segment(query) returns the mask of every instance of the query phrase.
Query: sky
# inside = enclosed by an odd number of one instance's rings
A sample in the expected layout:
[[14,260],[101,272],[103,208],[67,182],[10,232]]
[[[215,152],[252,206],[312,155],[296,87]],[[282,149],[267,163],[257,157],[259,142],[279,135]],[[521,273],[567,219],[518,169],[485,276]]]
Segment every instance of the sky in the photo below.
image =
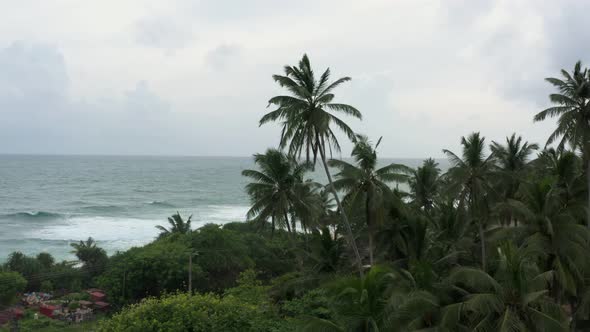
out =
[[[443,157],[442,149],[460,150],[460,137],[478,130],[489,141],[503,142],[513,131],[530,141],[544,144],[555,122],[533,123],[533,115],[551,105],[547,96],[554,90],[543,78],[559,75],[560,68],[571,70],[578,59],[590,64],[590,22],[587,18],[590,1],[489,0],[455,0],[437,1],[415,0],[308,0],[292,1],[270,0],[178,0],[154,1],[0,0],[0,153],[39,154],[83,154],[248,156],[279,144],[279,125],[258,126],[258,119],[273,108],[267,108],[268,98],[285,93],[272,81],[272,74],[280,74],[284,65],[295,65],[304,53],[308,54],[317,73],[329,67],[334,78],[349,76],[353,79],[337,90],[335,101],[353,105],[363,113],[363,120],[346,119],[354,131],[366,134],[375,141],[382,136],[380,156],[412,158]],[[344,157],[350,152],[350,145],[342,137]]]

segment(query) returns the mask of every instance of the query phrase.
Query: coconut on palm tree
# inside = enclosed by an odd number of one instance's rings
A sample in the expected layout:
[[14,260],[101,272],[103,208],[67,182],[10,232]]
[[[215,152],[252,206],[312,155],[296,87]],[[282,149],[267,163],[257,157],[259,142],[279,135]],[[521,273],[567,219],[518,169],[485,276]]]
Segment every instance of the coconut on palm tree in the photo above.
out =
[[192,215],[185,221],[182,217],[178,211],[177,213],[167,218],[168,222],[170,226],[167,228],[163,226],[159,225],[155,227],[161,231],[159,237],[161,238],[173,234],[185,234],[191,231],[191,221]]
[[373,240],[376,227],[379,221],[384,218],[385,208],[385,201],[391,198],[393,193],[387,184],[394,182],[406,182],[409,169],[405,166],[397,164],[390,164],[381,168],[377,168],[377,155],[376,150],[380,143],[381,139],[373,146],[366,136],[357,135],[357,140],[352,151],[351,155],[355,161],[356,165],[337,159],[331,159],[328,165],[339,170],[335,177],[334,186],[337,190],[346,192],[344,199],[352,208],[364,209],[369,241],[369,264],[374,265],[374,247]]
[[327,161],[327,153],[341,150],[335,131],[340,129],[352,142],[356,139],[353,131],[346,122],[339,118],[338,114],[346,115],[361,119],[361,113],[355,108],[347,104],[335,103],[333,90],[341,84],[351,79],[345,76],[330,83],[330,69],[325,70],[317,79],[312,69],[308,56],[304,55],[297,66],[284,66],[284,75],[273,75],[273,79],[282,87],[288,91],[287,95],[275,96],[269,100],[269,104],[278,107],[260,118],[260,125],[277,121],[281,123],[282,129],[279,147],[287,149],[290,155],[299,157],[305,154],[307,161],[313,160],[314,166],[318,156],[319,156],[327,176],[330,190],[334,196],[339,212],[348,234],[348,238],[355,255],[359,272],[362,276],[362,263],[352,230],[337,193],[333,186],[332,180]]
[[471,134],[467,138],[462,137],[461,142],[463,149],[461,157],[446,149],[442,151],[449,157],[452,167],[448,172],[451,182],[451,189],[458,193],[459,200],[459,204],[466,206],[472,221],[477,223],[479,230],[479,237],[481,249],[481,256],[482,268],[486,270],[486,255],[485,232],[487,217],[488,201],[491,190],[490,179],[493,163],[493,155],[485,156],[485,138],[476,132]]
[[[557,88],[558,93],[550,94],[550,101],[557,105],[540,112],[534,116],[534,121],[542,121],[549,117],[558,117],[557,123],[557,127],[549,137],[547,141],[547,145],[559,141],[557,146],[559,150],[563,150],[566,144],[569,144],[576,149],[579,149],[582,153],[586,168],[587,188],[590,193],[590,71],[587,69],[582,69],[582,65],[579,61],[575,64],[573,72],[570,73],[562,69],[561,71],[563,78],[546,78],[547,81]],[[590,227],[590,195],[588,195],[587,220],[587,226]]]

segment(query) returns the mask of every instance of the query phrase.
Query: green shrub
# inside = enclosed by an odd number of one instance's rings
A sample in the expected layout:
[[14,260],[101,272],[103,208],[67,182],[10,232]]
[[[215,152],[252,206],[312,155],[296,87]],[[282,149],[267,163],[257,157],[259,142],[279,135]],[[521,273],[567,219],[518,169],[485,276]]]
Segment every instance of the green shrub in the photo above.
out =
[[51,281],[45,280],[47,281],[43,281],[40,286],[40,291],[46,293],[52,293],[54,289],[53,284]]
[[160,331],[164,332],[189,331],[199,332],[203,331],[240,331],[283,331],[288,330],[287,322],[276,317],[266,314],[255,305],[242,302],[233,296],[223,297],[211,294],[198,294],[191,296],[187,294],[178,294],[158,299],[152,298],[144,300],[139,304],[128,307],[101,324],[100,331],[122,331],[137,332]]
[[20,273],[16,272],[9,271],[7,272],[0,272],[0,305],[7,305],[12,303],[16,299],[16,295],[24,290],[27,284],[27,282]]

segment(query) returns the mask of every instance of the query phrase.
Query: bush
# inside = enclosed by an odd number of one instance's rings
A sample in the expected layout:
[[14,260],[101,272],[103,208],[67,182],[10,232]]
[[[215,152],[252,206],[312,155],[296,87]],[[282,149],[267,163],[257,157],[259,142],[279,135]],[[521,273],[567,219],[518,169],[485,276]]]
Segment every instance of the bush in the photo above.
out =
[[71,301],[78,301],[83,300],[88,301],[92,298],[91,297],[88,293],[82,292],[78,293],[72,293],[65,295],[62,297],[61,298],[62,300]]
[[7,272],[0,272],[0,305],[8,305],[12,303],[16,298],[17,294],[21,292],[26,288],[27,282],[20,273],[16,272],[9,271]]
[[54,289],[51,281],[46,280],[41,283],[39,291],[46,293],[52,293]]
[[143,301],[139,304],[128,307],[118,314],[114,315],[111,319],[102,323],[99,331],[136,331],[140,332],[149,331],[192,331],[196,332],[205,331],[283,331],[288,330],[288,324],[284,320],[265,314],[255,305],[244,303],[234,297],[221,297],[211,294],[199,294],[191,296],[187,294],[179,294],[158,299],[152,298]]
[[[98,286],[106,291],[111,302],[117,305],[135,302],[145,297],[158,296],[166,292],[170,293],[187,289],[188,261],[189,248],[185,242],[180,239],[173,241],[165,238],[141,247],[132,248],[125,252],[116,254],[111,258],[106,270],[103,274],[98,277]],[[193,263],[193,279],[198,279],[202,273],[198,265]]]

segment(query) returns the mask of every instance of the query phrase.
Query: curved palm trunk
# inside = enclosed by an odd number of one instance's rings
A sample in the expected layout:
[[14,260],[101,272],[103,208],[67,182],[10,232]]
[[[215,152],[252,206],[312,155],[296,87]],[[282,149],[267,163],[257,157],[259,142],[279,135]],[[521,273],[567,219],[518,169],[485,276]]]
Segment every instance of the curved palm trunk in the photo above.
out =
[[333,185],[332,179],[327,163],[325,152],[325,147],[320,142],[319,146],[320,154],[326,175],[328,179],[329,186],[332,193],[336,202],[341,218],[346,227],[349,239],[350,245],[352,246],[356,259],[360,277],[363,278],[364,274],[363,273],[362,261],[359,252],[358,248],[355,241],[351,226],[345,213],[342,207],[341,202]]

